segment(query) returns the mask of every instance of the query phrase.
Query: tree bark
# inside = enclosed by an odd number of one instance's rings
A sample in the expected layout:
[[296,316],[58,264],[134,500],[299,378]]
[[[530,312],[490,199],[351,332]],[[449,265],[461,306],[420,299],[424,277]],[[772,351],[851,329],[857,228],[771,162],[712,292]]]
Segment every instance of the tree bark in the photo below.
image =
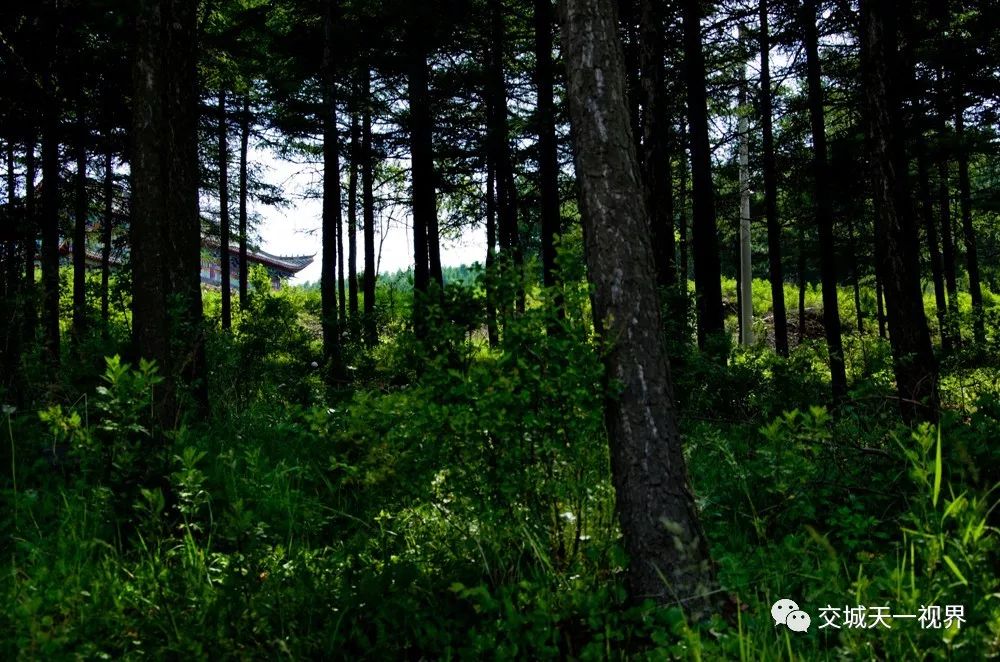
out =
[[205,415],[208,405],[200,280],[200,239],[198,141],[197,7],[182,0],[139,0],[136,47],[133,75],[131,258],[133,271],[133,338],[138,355],[156,361],[166,382],[154,393],[157,417],[163,427],[176,427],[189,398],[197,415]]
[[[711,336],[724,334],[724,318],[721,287],[721,267],[717,233],[708,121],[705,63],[702,48],[701,23],[702,6],[700,0],[684,0],[683,10],[685,68],[693,185],[693,219],[692,226],[696,299],[698,318],[697,333],[699,349],[709,349],[706,343]],[[721,353],[719,358],[726,360]]]
[[896,85],[902,79],[898,57],[894,3],[863,0],[862,5],[862,66],[876,217],[876,244],[877,266],[885,292],[887,315],[901,413],[905,420],[936,419],[938,407],[938,373],[925,316],[920,286],[917,234],[906,180],[907,164],[902,138],[895,128],[896,118],[903,116]]
[[917,160],[921,209],[921,217],[924,223],[935,295],[936,312],[941,338],[942,350],[947,353],[951,351],[953,347],[948,321],[946,292],[943,271],[943,264],[933,207],[926,143],[922,133],[917,131]]
[[374,172],[372,134],[372,107],[370,71],[366,68],[362,77],[362,97],[363,101],[362,120],[363,159],[362,176],[363,236],[365,269],[363,286],[364,304],[364,329],[365,341],[368,347],[374,347],[378,341],[375,313],[375,283],[376,275],[374,235]]
[[239,297],[241,310],[245,310],[247,305],[248,287],[248,264],[247,260],[248,240],[248,152],[250,133],[250,104],[248,96],[243,99],[242,111],[240,115],[239,200],[238,222],[239,226]]
[[806,0],[802,6],[801,18],[804,37],[803,41],[807,62],[808,98],[812,130],[815,210],[819,239],[824,325],[829,355],[832,391],[835,401],[843,400],[847,392],[847,384],[837,286],[836,247],[834,232],[833,205],[829,187],[830,177],[827,154],[825,127],[825,113],[818,47],[816,0]]
[[524,304],[523,277],[523,256],[518,225],[517,194],[510,148],[506,83],[504,68],[504,56],[506,45],[506,32],[503,9],[503,0],[490,0],[490,57],[487,93],[490,99],[488,106],[490,113],[488,132],[488,139],[496,174],[496,193],[499,247],[503,274],[510,275],[507,268],[512,266],[513,276],[517,282],[517,303],[519,311],[523,311]]
[[428,28],[423,23],[425,8],[415,8],[409,25],[407,38],[410,47],[408,89],[410,104],[410,151],[413,209],[413,244],[414,260],[413,283],[413,326],[418,338],[424,340],[429,336],[425,308],[432,280],[440,291],[444,284],[441,273],[440,243],[438,239],[437,200],[434,167],[434,139],[428,78],[430,74],[424,31]]
[[323,150],[324,164],[322,226],[321,302],[324,351],[327,367],[327,381],[331,386],[343,383],[346,377],[343,363],[338,305],[337,254],[337,233],[342,221],[338,130],[337,125],[336,74],[334,56],[336,33],[336,23],[339,11],[338,0],[325,0],[324,7],[323,91]]
[[673,188],[668,147],[670,121],[666,114],[664,70],[664,19],[661,13],[662,3],[657,0],[640,0],[640,62],[643,104],[644,157],[643,162],[646,206],[649,211],[654,254],[657,270],[657,284],[662,287],[671,286],[676,282],[675,248],[673,218],[674,212]]
[[[535,0],[534,4],[537,107],[538,136],[541,231],[541,253],[544,287],[553,287],[557,285],[555,241],[561,230],[561,216],[558,180],[558,163],[556,129],[555,122],[553,44],[553,9],[552,0]],[[563,314],[562,306],[557,302],[558,314]]]
[[226,107],[227,97],[224,89],[219,92],[218,101],[219,122],[218,127],[219,193],[220,215],[219,219],[220,229],[219,256],[222,282],[221,291],[221,320],[222,328],[227,331],[231,329],[232,316],[231,309],[231,258],[229,249],[230,245],[229,188],[228,168],[229,164],[228,137],[228,116]]
[[102,226],[101,241],[102,248],[101,257],[101,314],[103,334],[107,339],[109,330],[109,298],[111,256],[114,218],[113,213],[114,184],[113,155],[111,145],[110,130],[105,137],[108,143],[105,151],[103,193],[104,210]]
[[58,135],[59,129],[59,111],[55,88],[51,78],[47,83],[47,95],[42,121],[41,154],[42,183],[40,220],[42,239],[41,252],[42,290],[42,323],[46,358],[52,366],[60,363],[60,310],[59,247],[60,168]]
[[[747,114],[747,83],[744,63],[740,63],[739,118],[739,166],[740,210],[739,243],[740,343],[746,346],[752,345],[754,341],[753,330],[752,268],[751,221],[750,210],[749,141],[749,124]],[[740,25],[739,29],[741,42],[746,28]]]
[[496,271],[496,206],[495,167],[491,159],[487,157],[486,206],[486,232],[487,250],[485,260],[486,277],[485,284],[487,334],[490,347],[496,348],[499,344],[499,335],[497,321],[496,289],[495,285]]
[[73,304],[72,339],[76,344],[82,339],[87,327],[86,278],[87,227],[89,206],[88,202],[86,181],[87,157],[86,143],[87,131],[85,118],[83,112],[83,98],[78,99],[76,135],[75,211],[72,249],[73,279]]
[[27,231],[25,245],[25,265],[23,315],[23,338],[26,343],[33,344],[36,335],[37,315],[38,310],[35,291],[36,287],[35,280],[36,241],[39,234],[39,227],[35,199],[36,163],[35,153],[36,145],[36,135],[33,127],[29,134],[25,149],[25,162],[26,166],[25,181],[25,212]]
[[662,604],[681,604],[696,620],[712,611],[715,582],[707,545],[688,480],[674,405],[669,367],[662,340],[662,324],[655,285],[655,263],[633,139],[625,100],[623,58],[612,0],[564,0],[564,53],[568,75],[568,92],[588,270],[592,281],[595,327],[605,344],[608,378],[620,385],[621,391],[607,402],[606,414],[617,508],[629,561],[627,585],[633,601],[651,598]]
[[942,263],[948,298],[948,312],[947,319],[948,333],[955,345],[960,346],[962,342],[959,320],[956,249],[952,226],[950,184],[950,167],[946,146],[948,137],[947,130],[948,102],[943,74],[939,71],[938,80],[936,130],[938,141],[937,167],[938,173],[938,203],[940,216],[942,249]]
[[348,253],[347,272],[348,282],[350,325],[352,336],[355,332],[359,308],[357,269],[357,220],[358,183],[361,155],[361,129],[357,109],[357,98],[358,88],[354,86],[353,93],[350,134],[351,132],[351,147],[348,192]]
[[789,351],[781,244],[781,225],[778,217],[777,196],[777,170],[773,129],[773,113],[772,90],[769,57],[771,47],[770,43],[767,0],[760,0],[759,4],[761,69],[760,74],[760,105],[762,137],[762,163],[764,186],[764,209],[767,225],[768,256],[774,330],[775,348],[778,354],[787,358]]
[[965,131],[964,109],[965,109],[963,96],[960,92],[955,115],[955,131],[956,131],[960,210],[965,248],[966,262],[973,319],[973,330],[975,342],[982,348],[986,341],[983,301],[977,243],[972,218],[971,188],[969,170],[969,153]]

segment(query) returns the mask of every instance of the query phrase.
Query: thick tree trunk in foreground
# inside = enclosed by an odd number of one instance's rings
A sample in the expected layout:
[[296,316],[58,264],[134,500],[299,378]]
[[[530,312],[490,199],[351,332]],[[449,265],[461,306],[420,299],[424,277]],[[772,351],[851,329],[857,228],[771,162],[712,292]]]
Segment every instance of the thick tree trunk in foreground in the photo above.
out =
[[487,334],[490,347],[497,347],[499,343],[499,333],[497,321],[496,289],[495,285],[496,265],[496,201],[495,168],[492,162],[488,157],[487,162],[486,200],[486,234],[487,250],[485,258],[486,279],[485,284],[485,294]]
[[176,427],[186,400],[190,397],[198,414],[204,414],[208,406],[200,279],[200,240],[198,144],[197,9],[194,4],[180,0],[140,0],[138,11],[136,53],[133,73],[132,178],[131,250],[133,273],[133,339],[139,356],[156,360],[166,381],[155,392],[158,420],[165,427]]
[[788,356],[789,351],[781,245],[781,226],[778,218],[777,195],[777,170],[773,129],[773,106],[769,60],[770,50],[770,41],[768,25],[768,0],[759,0],[761,70],[760,75],[760,107],[763,149],[762,160],[764,187],[764,209],[766,218],[770,285],[772,298],[775,350],[782,356]]
[[375,316],[375,282],[376,274],[374,236],[374,165],[373,161],[371,95],[370,73],[366,68],[362,77],[362,97],[364,104],[362,115],[363,165],[362,174],[363,238],[365,270],[363,286],[364,306],[364,334],[366,346],[373,347],[378,343],[378,337]]
[[825,113],[818,48],[818,37],[816,7],[815,0],[807,0],[802,7],[801,18],[804,35],[803,43],[807,60],[808,95],[812,130],[815,209],[819,240],[824,326],[829,355],[832,391],[835,401],[846,397],[847,385],[837,287],[836,246],[834,236],[833,203],[830,193],[830,175],[828,163],[825,130]]
[[712,611],[711,597],[715,584],[707,543],[700,525],[682,453],[668,363],[662,341],[662,326],[655,283],[655,262],[625,98],[623,60],[613,0],[564,0],[564,46],[576,165],[585,238],[585,254],[593,289],[594,320],[606,344],[608,378],[621,385],[621,393],[608,402],[606,413],[617,507],[629,561],[628,586],[632,600],[651,598],[662,604],[680,604],[696,619]]
[[228,134],[228,116],[226,106],[227,95],[224,90],[219,92],[218,105],[219,116],[218,135],[220,226],[220,243],[221,291],[221,322],[223,330],[229,330],[231,326],[232,315],[231,310],[231,259],[229,250],[230,242],[229,189],[228,169],[229,165]]
[[322,220],[321,308],[323,341],[328,383],[335,384],[342,383],[345,378],[341,344],[337,289],[337,233],[342,220],[340,181],[339,144],[337,129],[336,87],[334,53],[335,29],[338,11],[337,0],[325,0],[323,66],[323,154],[324,166]]
[[885,292],[887,315],[901,413],[906,420],[936,419],[938,404],[938,373],[925,316],[920,285],[917,230],[906,181],[907,165],[902,139],[894,126],[901,114],[896,86],[900,79],[893,8],[874,0],[865,0],[862,4],[862,63],[869,145],[871,150],[872,178],[876,216],[876,243],[877,265]]
[[697,0],[685,0],[683,16],[685,67],[692,167],[693,220],[692,224],[694,269],[698,323],[697,333],[699,349],[707,349],[706,342],[712,335],[721,335],[724,331],[724,318],[721,287],[721,268],[717,233],[708,120],[705,63],[702,49],[701,26],[702,3]]

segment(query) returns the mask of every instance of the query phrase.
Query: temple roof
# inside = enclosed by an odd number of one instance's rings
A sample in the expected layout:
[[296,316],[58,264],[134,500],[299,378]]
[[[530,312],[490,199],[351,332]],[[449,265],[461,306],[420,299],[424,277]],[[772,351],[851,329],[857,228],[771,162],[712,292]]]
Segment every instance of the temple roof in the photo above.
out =
[[[248,248],[247,255],[249,260],[268,264],[276,268],[293,273],[297,273],[311,264],[314,260],[315,255],[289,256],[279,256],[260,250],[252,250]],[[218,248],[220,245],[217,239],[205,237],[202,242],[203,246],[214,248]],[[228,252],[232,255],[239,256],[239,246],[230,244]]]

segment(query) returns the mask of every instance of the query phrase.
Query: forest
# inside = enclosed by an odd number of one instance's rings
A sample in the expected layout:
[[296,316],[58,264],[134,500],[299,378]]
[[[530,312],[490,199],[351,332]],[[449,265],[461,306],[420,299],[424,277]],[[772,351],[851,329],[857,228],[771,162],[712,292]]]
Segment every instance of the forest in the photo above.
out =
[[[0,16],[0,658],[10,660],[155,659],[986,660],[1000,655],[1000,2],[983,0],[3,0]],[[276,255],[308,200],[316,203],[308,255]],[[272,174],[281,163],[313,173],[302,193]],[[403,266],[382,260],[398,237],[408,242]],[[481,245],[476,260],[455,259],[454,245]]]

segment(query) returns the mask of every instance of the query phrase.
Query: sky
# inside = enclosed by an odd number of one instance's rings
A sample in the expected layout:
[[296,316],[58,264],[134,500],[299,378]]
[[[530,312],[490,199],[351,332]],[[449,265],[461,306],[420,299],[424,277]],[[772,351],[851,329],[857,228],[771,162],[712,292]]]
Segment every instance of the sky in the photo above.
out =
[[[294,285],[319,280],[322,266],[320,242],[322,199],[307,197],[308,189],[320,189],[322,169],[315,164],[291,162],[280,158],[275,152],[265,147],[252,149],[249,158],[262,165],[264,180],[283,189],[291,205],[281,209],[260,205],[251,208],[261,215],[262,221],[259,226],[260,247],[270,253],[284,256],[315,255],[314,262],[291,280]],[[411,268],[413,262],[413,251],[408,210],[400,209],[399,219],[387,222],[378,270],[382,273]],[[486,248],[484,229],[467,230],[456,241],[441,239],[441,258],[443,266],[458,266],[484,260]],[[363,250],[360,230],[358,236],[358,271],[363,271]],[[375,240],[377,254],[381,237],[377,232]]]

